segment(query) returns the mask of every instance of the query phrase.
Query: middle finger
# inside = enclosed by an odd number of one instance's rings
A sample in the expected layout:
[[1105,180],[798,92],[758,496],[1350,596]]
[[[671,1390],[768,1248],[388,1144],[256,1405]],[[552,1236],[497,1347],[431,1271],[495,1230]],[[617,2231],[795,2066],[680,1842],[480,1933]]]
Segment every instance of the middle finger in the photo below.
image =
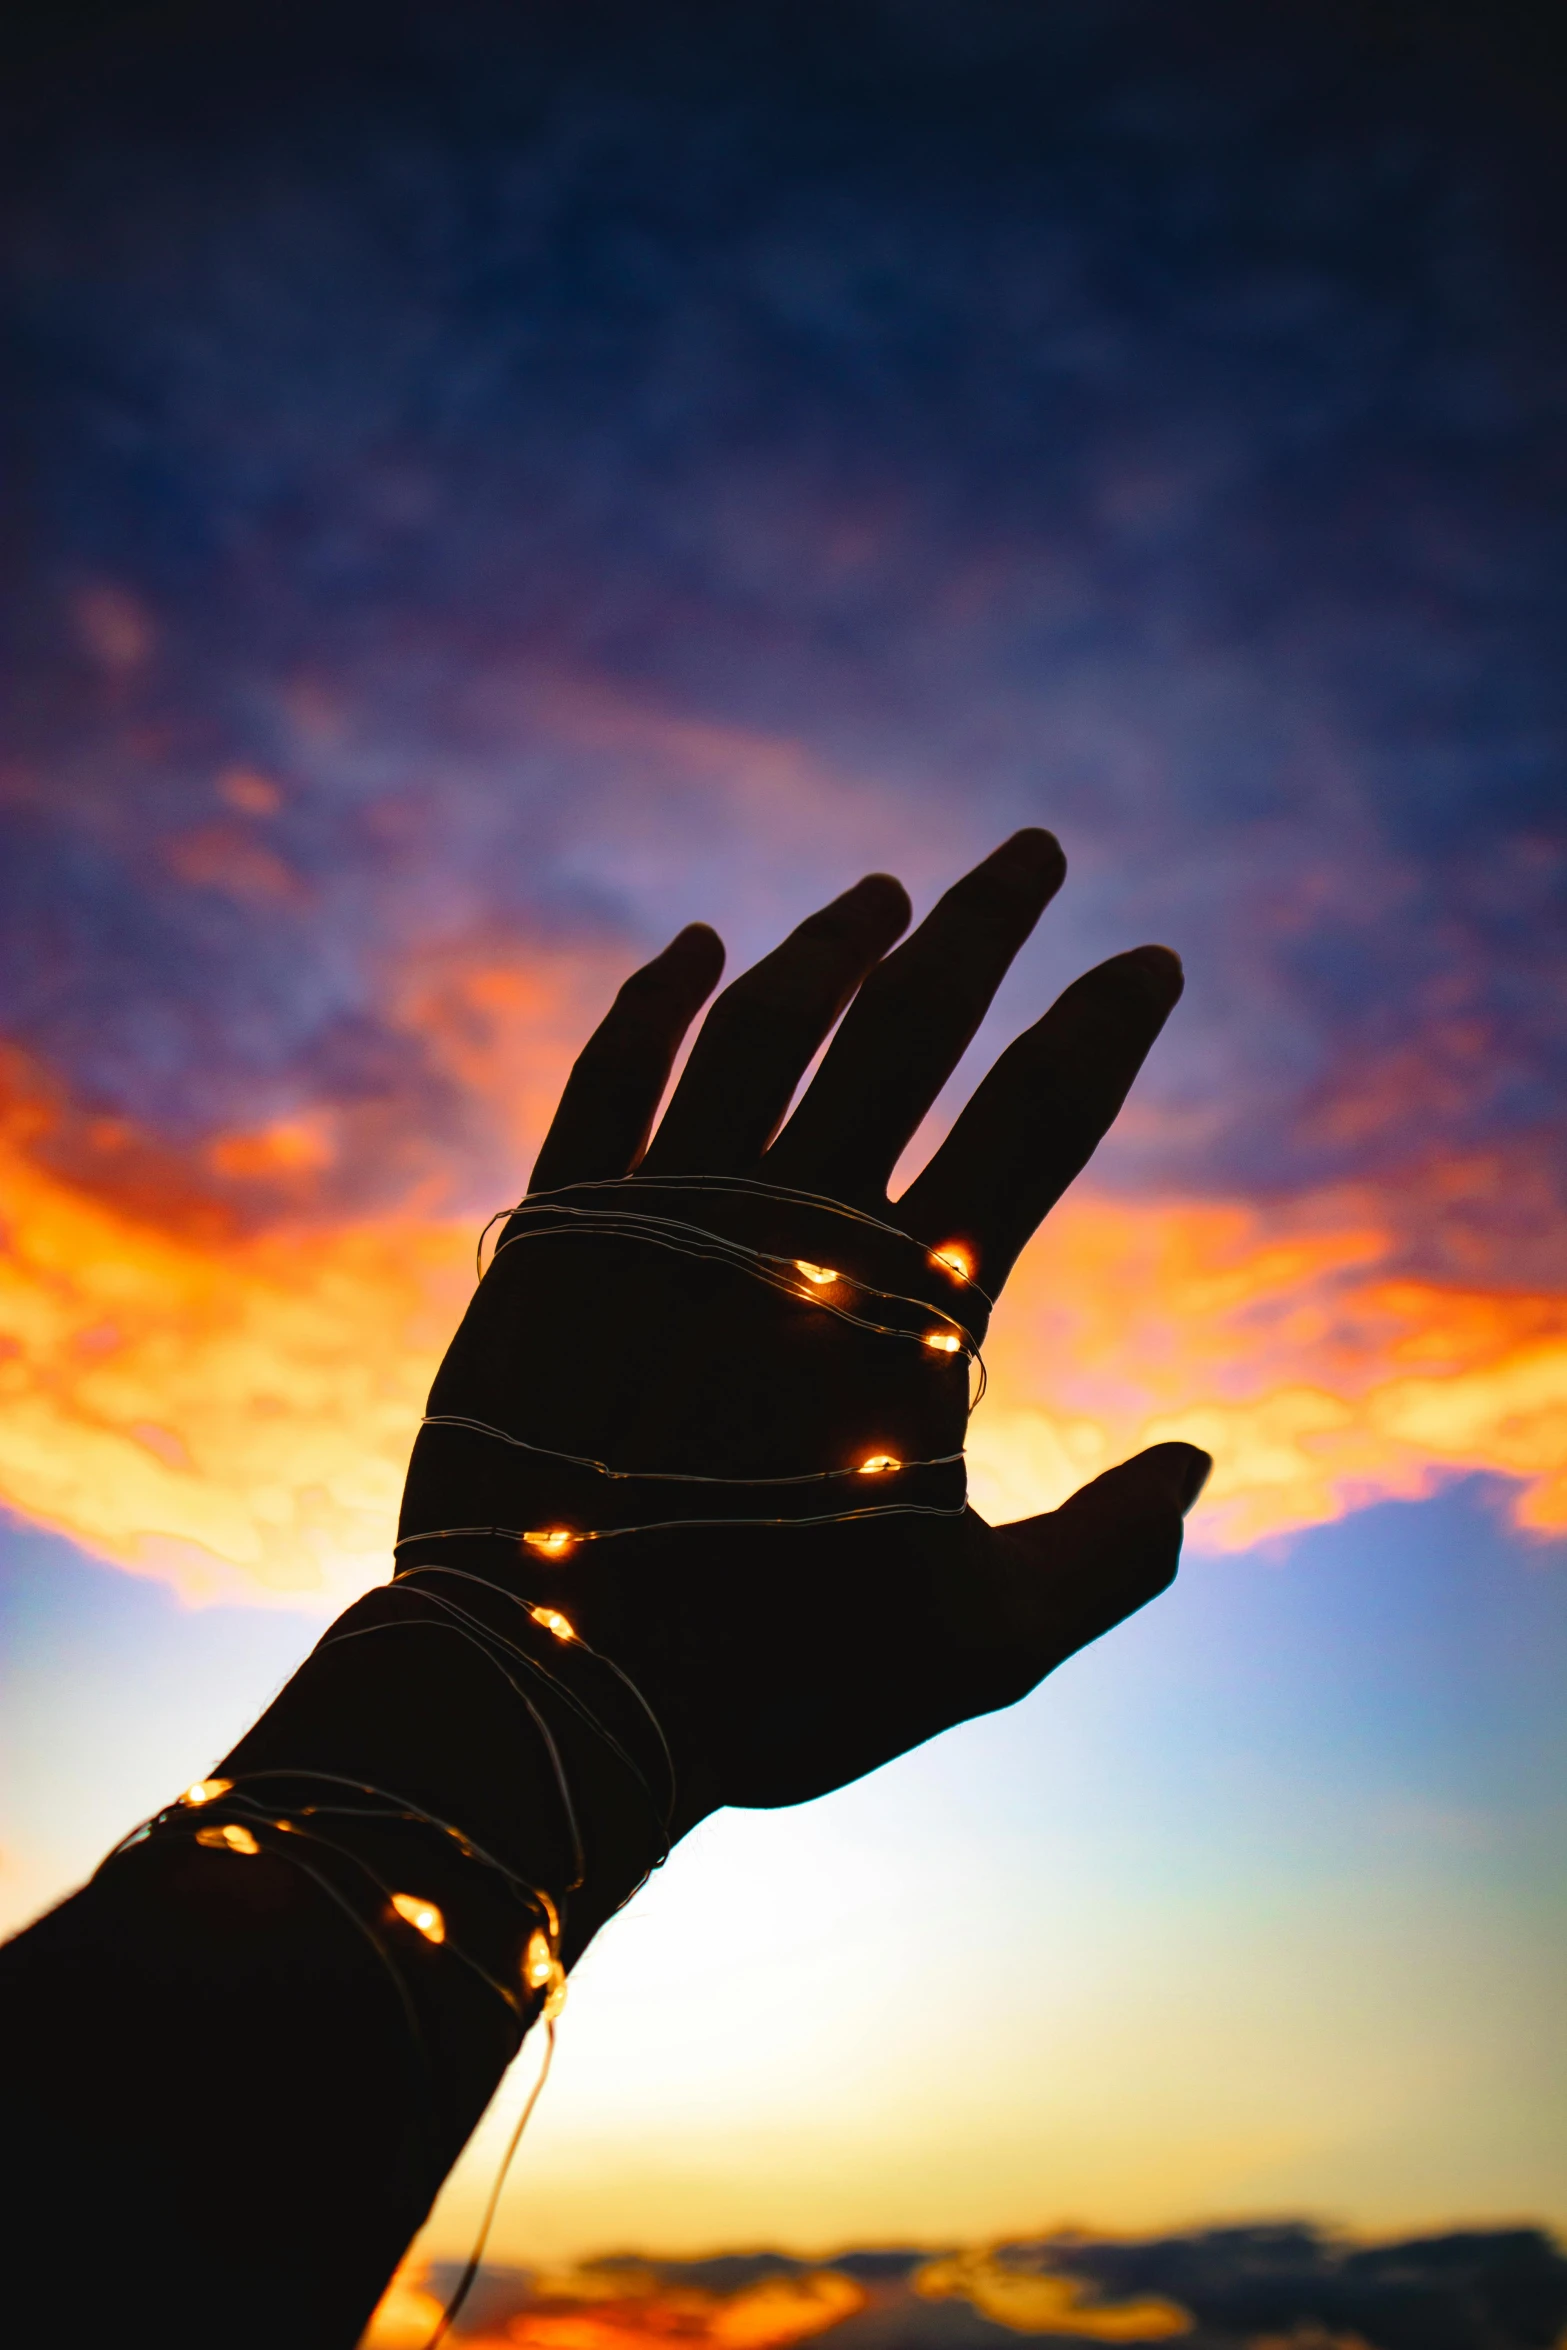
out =
[[1065,876],[1065,857],[1051,832],[1032,827],[1017,833],[947,891],[918,930],[868,977],[805,1096],[767,1158],[769,1178],[844,1199],[861,1200],[881,1194],[901,1153],[971,1040],[1011,962]]

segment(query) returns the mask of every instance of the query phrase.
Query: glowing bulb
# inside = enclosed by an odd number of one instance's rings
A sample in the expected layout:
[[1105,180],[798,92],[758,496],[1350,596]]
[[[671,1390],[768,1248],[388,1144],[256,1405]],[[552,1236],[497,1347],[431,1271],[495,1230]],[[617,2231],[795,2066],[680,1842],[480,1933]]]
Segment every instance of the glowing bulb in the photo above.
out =
[[825,1286],[835,1283],[842,1276],[835,1270],[803,1260],[795,1260],[795,1268],[807,1281],[816,1286]]
[[210,1849],[226,1849],[245,1856],[254,1856],[260,1852],[260,1845],[249,1829],[237,1823],[207,1826],[197,1831],[195,1842]]
[[540,1606],[531,1606],[528,1611],[533,1620],[549,1631],[560,1641],[567,1642],[576,1638],[575,1628],[565,1616],[557,1610]]
[[446,1935],[446,1926],[442,1911],[436,1904],[424,1898],[401,1892],[391,1894],[391,1903],[394,1911],[432,1944],[442,1944]]
[[560,2014],[566,2002],[568,1985],[564,1969],[557,1960],[552,1968],[550,1984],[541,2009],[542,2018],[552,2020]]
[[525,1532],[522,1538],[525,1544],[548,1557],[557,1558],[567,1555],[574,1546],[577,1537],[569,1529],[553,1528]]
[[973,1261],[970,1255],[959,1243],[946,1243],[931,1252],[930,1263],[941,1267],[961,1280],[967,1281],[972,1277]]
[[947,1354],[954,1354],[960,1351],[962,1342],[957,1335],[949,1332],[931,1332],[926,1334],[925,1341],[926,1345],[936,1351]]
[[550,1984],[556,1963],[549,1941],[541,1931],[535,1931],[530,1937],[525,1949],[522,1967],[523,1980],[530,1990],[543,1990]]
[[869,1456],[860,1466],[859,1474],[883,1474],[901,1469],[904,1464],[897,1458],[884,1454]]
[[181,1804],[190,1807],[199,1807],[231,1791],[233,1784],[231,1780],[219,1777],[212,1777],[196,1781],[187,1787],[179,1799]]

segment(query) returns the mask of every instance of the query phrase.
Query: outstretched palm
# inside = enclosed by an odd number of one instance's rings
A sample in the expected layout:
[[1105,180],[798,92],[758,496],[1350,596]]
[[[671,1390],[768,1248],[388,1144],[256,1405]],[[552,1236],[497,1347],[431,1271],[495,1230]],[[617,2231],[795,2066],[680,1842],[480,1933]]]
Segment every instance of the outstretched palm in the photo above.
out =
[[[692,1178],[740,1178],[841,1202],[889,1222],[919,1250],[956,1250],[993,1299],[1030,1234],[1096,1148],[1182,986],[1178,960],[1163,947],[1133,949],[1085,975],[1000,1058],[916,1183],[889,1205],[886,1182],[1065,870],[1051,834],[1021,831],[957,884],[896,952],[910,909],[898,882],[872,875],[815,915],[715,1001],[657,1131],[648,1139],[681,1040],[723,965],[718,937],[697,924],[628,981],[576,1065],[534,1172],[532,1193],[638,1179],[619,1194],[724,1230],[723,1196],[665,1190]],[[495,1539],[465,1542],[463,1564],[559,1607],[643,1686],[671,1737],[680,1774],[680,1828],[719,1803],[780,1805],[827,1791],[963,1717],[1007,1703],[1170,1581],[1206,1455],[1167,1443],[1102,1476],[1054,1513],[995,1529],[975,1515],[881,1516],[811,1526],[708,1523],[575,1547],[557,1560]],[[881,1342],[744,1278],[590,1230],[500,1250],[438,1374],[430,1412],[496,1426],[540,1446],[656,1473],[743,1480],[854,1466],[882,1454],[927,1461],[961,1446],[966,1364]],[[458,1428],[422,1432],[403,1504],[404,1562],[456,1555],[450,1539],[408,1540],[435,1528],[554,1523],[537,1499],[551,1484],[580,1497],[582,1476]],[[769,1199],[765,1247],[820,1263],[820,1212]],[[862,1235],[844,1221],[830,1263],[865,1278]],[[811,1085],[784,1124],[796,1085],[840,1013],[843,1022]],[[952,1309],[978,1336],[983,1296],[953,1283]],[[712,1519],[760,1514],[731,1496],[688,1512]]]

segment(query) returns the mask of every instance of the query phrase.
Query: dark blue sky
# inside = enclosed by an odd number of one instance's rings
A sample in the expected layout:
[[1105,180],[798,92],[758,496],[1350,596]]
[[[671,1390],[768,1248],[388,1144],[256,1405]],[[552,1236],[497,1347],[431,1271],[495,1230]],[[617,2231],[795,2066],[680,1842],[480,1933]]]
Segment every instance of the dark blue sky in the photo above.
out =
[[[1026,817],[1059,827],[1079,874],[1057,937],[1063,959],[1158,934],[1187,951],[1193,990],[1153,1089],[1169,1113],[1122,1171],[1141,1180],[1276,1193],[1353,1177],[1417,1189],[1457,1153],[1486,1160],[1469,1212],[1515,1278],[1552,1267],[1563,1067],[1563,488],[1562,113],[1520,18],[1292,8],[982,5],[239,10],[196,35],[179,18],[36,67],[8,177],[4,296],[15,351],[1,1024],[72,1096],[186,1156],[214,1126],[344,1099],[466,1130],[448,1079],[387,1008],[386,958],[459,937],[642,943],[749,884],[741,951],[868,860],[927,874]],[[680,750],[686,723],[798,747],[825,782],[806,856]],[[274,784],[275,815],[222,799],[236,767]],[[651,808],[661,835],[656,873],[622,848]]]

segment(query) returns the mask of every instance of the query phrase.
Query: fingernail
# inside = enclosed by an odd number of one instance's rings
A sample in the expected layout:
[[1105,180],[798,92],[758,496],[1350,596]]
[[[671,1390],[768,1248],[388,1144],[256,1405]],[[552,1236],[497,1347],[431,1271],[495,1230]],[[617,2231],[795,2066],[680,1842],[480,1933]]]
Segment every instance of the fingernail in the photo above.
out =
[[907,925],[912,913],[912,903],[904,886],[895,876],[882,872],[875,872],[864,876],[844,894],[847,899],[862,898],[871,903],[880,902],[888,921],[896,924],[899,929]]
[[1122,960],[1150,989],[1160,1003],[1172,1003],[1181,993],[1184,983],[1184,973],[1180,957],[1170,948],[1157,944],[1148,944],[1128,951]]
[[1183,1476],[1183,1494],[1180,1506],[1183,1516],[1189,1512],[1202,1492],[1214,1465],[1212,1456],[1197,1448],[1190,1446]]
[[710,925],[698,922],[685,926],[666,947],[660,960],[667,965],[673,964],[676,978],[689,980],[694,977],[704,981],[704,992],[714,984],[724,965],[725,951],[722,941]]
[[1054,834],[1043,828],[1030,827],[1019,830],[1002,843],[985,863],[1000,866],[1007,874],[1026,879],[1033,887],[1054,891],[1064,878],[1066,870],[1065,854]]

